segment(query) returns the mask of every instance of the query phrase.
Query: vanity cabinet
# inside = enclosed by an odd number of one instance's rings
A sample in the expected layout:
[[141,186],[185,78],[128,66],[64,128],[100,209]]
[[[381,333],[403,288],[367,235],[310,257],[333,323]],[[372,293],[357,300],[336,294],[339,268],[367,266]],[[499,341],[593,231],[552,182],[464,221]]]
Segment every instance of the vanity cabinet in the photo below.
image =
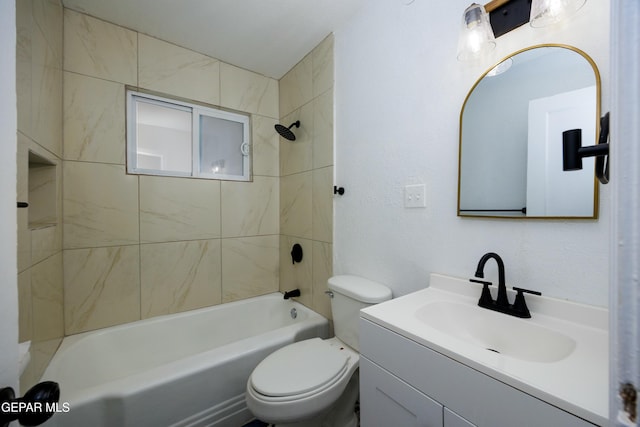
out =
[[454,360],[369,320],[360,318],[360,402],[362,427],[402,426],[439,427],[593,427],[591,423]]
[[396,377],[366,358],[361,356],[360,365],[360,385],[361,423],[362,427],[373,426],[433,427],[474,427],[473,425],[407,383]]

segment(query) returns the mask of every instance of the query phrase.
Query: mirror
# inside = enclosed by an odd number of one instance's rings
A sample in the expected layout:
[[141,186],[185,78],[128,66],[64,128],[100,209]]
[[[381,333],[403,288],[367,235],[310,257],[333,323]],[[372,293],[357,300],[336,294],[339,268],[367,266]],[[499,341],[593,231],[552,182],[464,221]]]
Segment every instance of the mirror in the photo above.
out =
[[562,132],[571,129],[582,128],[583,146],[596,144],[599,125],[600,105],[600,77],[594,61],[578,49],[561,45],[536,46],[517,52],[483,74],[472,88],[462,108],[460,122],[458,216],[509,218],[597,218],[598,190],[593,158],[584,158],[582,171],[562,172]]

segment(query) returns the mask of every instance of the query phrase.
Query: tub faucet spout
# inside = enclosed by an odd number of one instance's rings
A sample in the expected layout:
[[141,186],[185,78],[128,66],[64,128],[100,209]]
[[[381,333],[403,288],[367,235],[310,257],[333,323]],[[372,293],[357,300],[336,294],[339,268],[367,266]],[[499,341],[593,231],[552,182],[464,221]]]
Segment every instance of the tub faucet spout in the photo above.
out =
[[290,291],[285,291],[284,295],[284,299],[289,299],[293,297],[298,297],[302,294],[301,293],[299,289],[295,289]]

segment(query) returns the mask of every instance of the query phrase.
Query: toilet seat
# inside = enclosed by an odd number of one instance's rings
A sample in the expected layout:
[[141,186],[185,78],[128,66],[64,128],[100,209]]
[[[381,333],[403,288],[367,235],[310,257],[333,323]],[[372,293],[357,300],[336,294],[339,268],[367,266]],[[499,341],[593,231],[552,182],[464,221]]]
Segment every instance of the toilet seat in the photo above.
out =
[[313,338],[288,345],[276,351],[263,360],[254,370],[249,381],[252,389],[267,401],[279,402],[303,398],[320,392],[332,386],[343,378],[349,369],[349,362],[351,357],[348,352],[344,351],[319,338]]

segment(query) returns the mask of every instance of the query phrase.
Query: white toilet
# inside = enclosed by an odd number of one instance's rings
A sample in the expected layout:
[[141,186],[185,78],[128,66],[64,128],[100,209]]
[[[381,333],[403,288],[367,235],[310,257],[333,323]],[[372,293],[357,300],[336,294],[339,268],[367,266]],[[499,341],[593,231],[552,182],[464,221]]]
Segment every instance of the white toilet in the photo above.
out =
[[288,345],[267,356],[254,370],[247,383],[246,398],[247,405],[256,418],[278,426],[331,427],[356,427],[358,422],[354,410],[359,391],[358,376],[359,357],[358,322],[360,309],[392,298],[391,290],[383,285],[358,276],[342,275],[328,279],[328,286],[332,293],[331,306],[336,338],[327,339],[313,338]]

